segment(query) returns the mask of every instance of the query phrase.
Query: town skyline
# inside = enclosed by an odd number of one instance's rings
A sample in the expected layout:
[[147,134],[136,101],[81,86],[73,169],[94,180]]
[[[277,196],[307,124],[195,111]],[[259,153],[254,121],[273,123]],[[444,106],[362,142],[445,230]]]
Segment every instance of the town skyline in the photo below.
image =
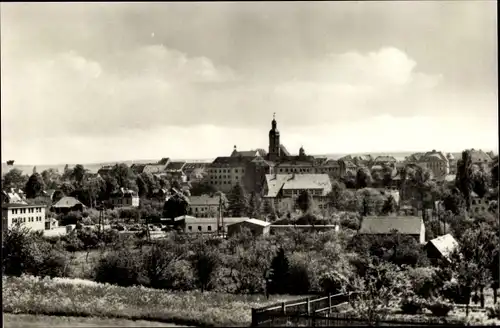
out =
[[348,154],[441,151],[457,153],[470,148],[498,151],[496,10],[492,1],[464,1],[460,2],[372,2],[361,5],[356,2],[286,3],[180,3],[2,4],[2,95],[2,161],[12,160],[33,165],[64,163],[94,163],[165,157],[188,159],[206,159],[229,155],[234,145],[242,150],[265,148],[272,113],[276,112],[283,143],[292,154],[303,146],[308,154]]

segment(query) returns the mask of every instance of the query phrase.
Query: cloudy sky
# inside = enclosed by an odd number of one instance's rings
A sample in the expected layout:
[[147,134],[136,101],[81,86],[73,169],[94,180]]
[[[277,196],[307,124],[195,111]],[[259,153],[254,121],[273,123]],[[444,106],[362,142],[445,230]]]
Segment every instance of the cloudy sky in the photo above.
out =
[[28,164],[85,163],[100,161],[162,158],[210,158],[231,153],[234,144],[240,149],[267,148],[267,136],[274,111],[277,118],[283,144],[294,154],[301,145],[311,154],[338,153],[441,150],[460,151],[466,148],[498,149],[496,1],[470,1],[340,2],[148,3],[1,3],[1,108],[2,158]]

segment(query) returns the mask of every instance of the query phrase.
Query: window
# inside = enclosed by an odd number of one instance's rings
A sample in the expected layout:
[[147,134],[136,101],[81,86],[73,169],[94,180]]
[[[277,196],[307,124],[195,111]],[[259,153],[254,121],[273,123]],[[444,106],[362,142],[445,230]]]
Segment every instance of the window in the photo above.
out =
[[208,226],[207,229],[208,231],[212,231],[212,227],[210,226]]
[[188,226],[188,230],[191,231],[192,231],[192,226]]
[[202,226],[198,226],[198,231],[202,231]]

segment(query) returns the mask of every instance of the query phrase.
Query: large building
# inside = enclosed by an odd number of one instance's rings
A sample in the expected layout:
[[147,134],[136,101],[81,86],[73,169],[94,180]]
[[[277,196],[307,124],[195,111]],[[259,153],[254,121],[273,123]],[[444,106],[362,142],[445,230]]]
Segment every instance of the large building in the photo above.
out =
[[316,205],[321,209],[325,209],[328,204],[328,199],[327,195],[331,192],[332,188],[331,180],[327,174],[298,174],[292,173],[290,174],[270,174],[266,175],[266,183],[263,190],[263,197],[274,204],[275,208],[281,208],[288,207],[291,212],[295,207],[295,200],[302,192],[307,191],[311,194]]
[[45,206],[39,205],[29,205],[17,203],[7,203],[2,205],[2,231],[6,231],[11,228],[18,223],[21,227],[25,227],[30,229],[33,231],[41,231],[45,230],[46,211]]
[[208,174],[207,179],[208,183],[217,189],[224,192],[229,192],[234,185],[238,183],[243,186],[249,192],[261,192],[268,174],[325,174],[331,178],[339,178],[344,176],[349,171],[355,172],[356,166],[350,162],[341,160],[336,160],[328,158],[316,158],[313,156],[307,155],[303,147],[299,148],[299,155],[291,155],[280,140],[280,134],[275,117],[273,117],[269,134],[269,139],[268,152],[262,149],[258,149],[246,151],[238,151],[235,146],[230,156],[224,157],[217,157],[207,168]]
[[213,195],[203,195],[199,196],[192,196],[188,199],[190,204],[189,207],[188,214],[195,217],[215,217],[219,214],[222,200],[219,196]]

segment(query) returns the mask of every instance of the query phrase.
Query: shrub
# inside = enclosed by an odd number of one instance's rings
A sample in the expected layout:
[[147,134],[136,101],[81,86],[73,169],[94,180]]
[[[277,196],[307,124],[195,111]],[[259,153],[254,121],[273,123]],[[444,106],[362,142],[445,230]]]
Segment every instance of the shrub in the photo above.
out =
[[119,218],[124,219],[131,219],[137,222],[139,220],[140,212],[138,209],[132,208],[121,208],[123,209],[119,209],[118,214],[119,212]]
[[420,267],[416,268],[410,268],[408,271],[409,281],[411,285],[412,290],[416,295],[425,299],[429,298],[435,294],[438,287],[438,279],[433,268],[427,268]]
[[58,220],[61,226],[71,225],[72,224],[76,224],[81,221],[82,217],[82,213],[76,211],[72,211],[66,214],[61,214],[58,216]]
[[487,310],[487,314],[489,319],[499,319],[500,321],[500,303],[496,303],[493,307],[489,307]]
[[457,282],[455,281],[446,281],[441,289],[441,293],[444,298],[456,304],[466,304],[468,301],[468,297],[465,288],[461,288]]
[[140,255],[132,252],[128,249],[122,249],[112,252],[98,262],[95,268],[95,281],[100,282],[114,284],[127,287],[128,286],[139,285],[144,282],[143,266]]
[[311,285],[308,272],[308,267],[307,262],[303,261],[291,261],[288,273],[288,279],[289,293],[297,295],[307,294],[309,292]]
[[447,316],[449,312],[453,309],[453,305],[452,304],[442,300],[438,299],[433,299],[435,300],[432,300],[426,304],[426,308],[430,310],[431,311],[433,315],[442,317]]
[[404,314],[416,314],[422,311],[422,310],[425,306],[424,302],[421,300],[417,298],[413,297],[409,297],[402,300],[401,305],[401,310],[402,310]]

